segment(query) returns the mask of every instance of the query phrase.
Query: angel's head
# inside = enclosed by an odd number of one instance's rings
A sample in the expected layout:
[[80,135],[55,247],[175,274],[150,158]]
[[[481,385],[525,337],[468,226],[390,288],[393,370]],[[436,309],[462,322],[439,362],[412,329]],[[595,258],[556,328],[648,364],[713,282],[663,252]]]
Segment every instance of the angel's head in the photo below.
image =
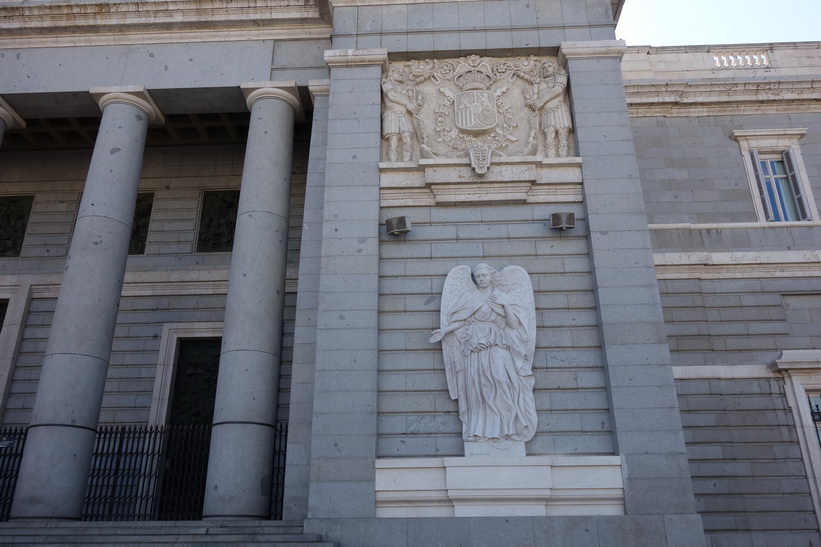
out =
[[491,285],[497,272],[497,271],[484,263],[482,263],[473,268],[473,276],[477,285],[481,288],[485,288]]

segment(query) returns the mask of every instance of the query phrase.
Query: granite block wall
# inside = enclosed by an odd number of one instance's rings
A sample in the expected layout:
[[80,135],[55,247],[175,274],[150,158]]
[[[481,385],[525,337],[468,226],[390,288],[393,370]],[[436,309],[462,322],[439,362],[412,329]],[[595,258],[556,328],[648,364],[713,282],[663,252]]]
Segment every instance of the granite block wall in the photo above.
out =
[[586,224],[581,206],[562,205],[562,209],[576,210],[577,228],[563,232],[549,230],[547,219],[557,205],[507,205],[382,209],[383,218],[405,214],[413,223],[413,232],[401,237],[383,235],[380,244],[380,323],[378,457],[462,456],[463,450],[457,404],[448,395],[441,346],[427,342],[431,331],[439,326],[442,287],[448,271],[459,264],[473,266],[484,261],[498,270],[510,264],[522,266],[530,275],[534,287],[537,315],[537,346],[534,362],[535,394],[539,423],[537,435],[527,446],[528,455],[563,454],[612,454],[614,449],[588,248]]
[[487,1],[443,2],[400,5],[377,5],[343,6],[334,9],[334,30],[332,41],[334,48],[347,49],[387,48],[396,59],[411,52],[416,56],[435,52],[459,55],[495,51],[509,51],[514,48],[533,54],[553,53],[560,42],[567,41],[612,39],[614,25],[610,3],[605,0],[541,0],[529,2],[491,0]]
[[817,278],[793,277],[771,277],[744,279],[667,279],[659,282],[663,308],[672,358],[674,365],[766,365],[774,361],[782,350],[821,348],[821,334],[818,330],[816,321],[821,317],[821,283]]
[[708,543],[714,546],[759,545],[818,545],[821,541],[791,411],[788,407],[782,380],[773,379],[747,379],[741,380],[695,379],[676,382],[697,508],[701,515]]
[[733,130],[807,128],[807,134],[798,141],[816,204],[821,206],[821,113],[800,114],[680,117],[632,117],[631,121],[649,224],[757,222],[746,172],[742,164],[739,144],[730,137]]

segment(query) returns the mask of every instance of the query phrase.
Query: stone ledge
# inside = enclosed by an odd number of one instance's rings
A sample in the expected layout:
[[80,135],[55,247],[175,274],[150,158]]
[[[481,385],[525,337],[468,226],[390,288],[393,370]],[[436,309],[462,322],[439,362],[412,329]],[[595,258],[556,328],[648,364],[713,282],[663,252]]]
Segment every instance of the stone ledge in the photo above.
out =
[[414,162],[380,163],[380,201],[382,207],[411,206],[431,206],[439,204],[542,203],[582,203],[582,158],[562,158],[546,159],[529,157],[506,157],[495,159],[486,173],[480,176],[473,171],[467,158],[424,159]]
[[527,457],[414,458],[376,459],[376,517],[381,518],[412,517],[538,516],[581,515],[624,515],[624,491],[620,456],[531,456]]

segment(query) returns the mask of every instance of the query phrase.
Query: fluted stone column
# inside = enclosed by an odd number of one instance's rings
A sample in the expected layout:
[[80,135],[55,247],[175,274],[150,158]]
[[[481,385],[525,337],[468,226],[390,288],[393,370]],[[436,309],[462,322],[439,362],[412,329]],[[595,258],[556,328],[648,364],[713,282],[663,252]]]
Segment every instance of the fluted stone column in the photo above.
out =
[[3,138],[6,130],[15,127],[25,127],[26,125],[25,121],[21,118],[13,108],[0,97],[0,145],[2,144]]
[[230,518],[269,518],[282,329],[294,117],[300,106],[294,82],[254,82],[252,87],[243,86],[251,116],[241,187],[230,272],[203,516]]
[[12,518],[78,519],[81,513],[121,294],[148,124],[160,116],[147,94],[139,88],[121,88],[113,90],[93,90],[103,114],[74,230],[44,359],[12,510]]

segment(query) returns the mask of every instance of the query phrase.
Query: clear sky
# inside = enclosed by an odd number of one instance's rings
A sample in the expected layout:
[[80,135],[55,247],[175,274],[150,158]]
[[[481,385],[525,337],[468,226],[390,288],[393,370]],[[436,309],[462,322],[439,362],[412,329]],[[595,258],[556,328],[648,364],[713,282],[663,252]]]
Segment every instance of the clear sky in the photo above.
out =
[[821,41],[821,0],[626,0],[616,32],[617,38],[626,40],[629,46],[647,45],[656,46],[681,45]]

